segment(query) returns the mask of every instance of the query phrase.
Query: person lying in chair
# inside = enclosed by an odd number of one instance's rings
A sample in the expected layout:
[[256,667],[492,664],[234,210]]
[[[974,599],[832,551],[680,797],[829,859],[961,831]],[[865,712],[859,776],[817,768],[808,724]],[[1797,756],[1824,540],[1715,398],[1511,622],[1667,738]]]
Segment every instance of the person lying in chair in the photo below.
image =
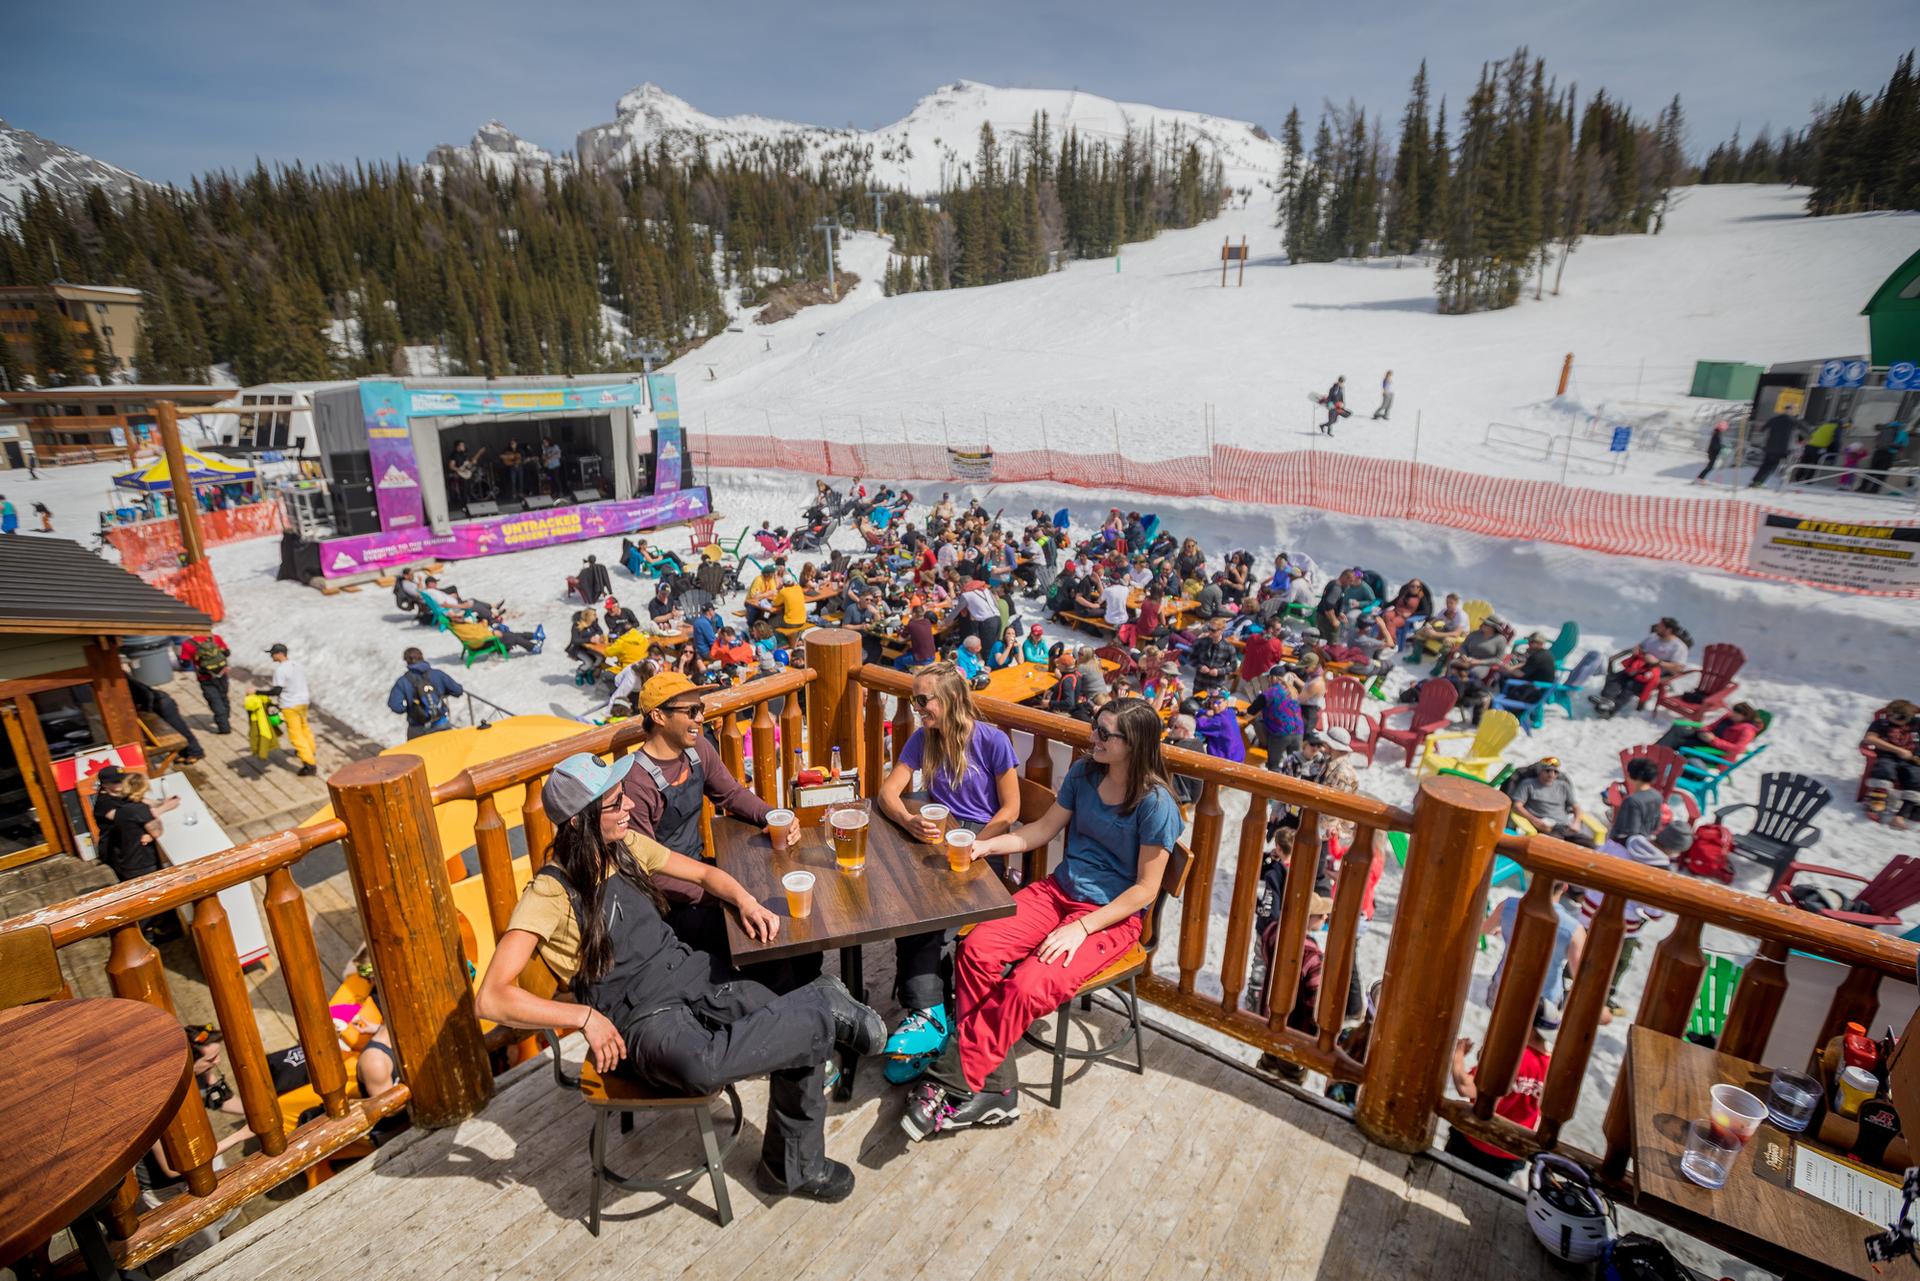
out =
[[[512,1027],[580,1030],[593,1065],[601,1073],[620,1072],[660,1090],[698,1096],[761,1074],[770,1078],[765,1138],[754,1181],[768,1195],[792,1194],[824,1202],[844,1201],[854,1189],[853,1171],[825,1155],[825,1066],[838,1043],[863,1056],[880,1050],[887,1032],[881,1017],[829,976],[782,995],[731,971],[723,959],[694,953],[666,924],[668,906],[655,875],[691,882],[735,911],[747,936],[763,940],[776,936],[781,922],[723,870],[675,852],[631,830],[632,801],[622,787],[637,758],[629,754],[610,765],[582,752],[559,762],[544,785],[543,800],[556,829],[548,859],[523,893],[475,994],[477,1015]],[[519,986],[518,978],[536,953],[580,1003],[541,998]]]

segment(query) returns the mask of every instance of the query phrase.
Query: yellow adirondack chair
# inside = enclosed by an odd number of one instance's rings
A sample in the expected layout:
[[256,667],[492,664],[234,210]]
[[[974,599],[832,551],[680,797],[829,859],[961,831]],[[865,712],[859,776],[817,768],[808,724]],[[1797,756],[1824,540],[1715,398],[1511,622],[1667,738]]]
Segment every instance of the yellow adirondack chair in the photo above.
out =
[[[1478,628],[1484,619],[1494,612],[1494,607],[1490,602],[1483,599],[1473,599],[1462,602],[1462,609],[1467,617],[1469,634]],[[1427,654],[1438,654],[1442,646],[1442,642],[1435,640],[1427,640],[1423,647]],[[1459,637],[1449,637],[1453,641],[1457,641]]]
[[[1436,732],[1427,736],[1419,767],[1422,774],[1446,768],[1472,774],[1484,780],[1489,779],[1500,763],[1500,755],[1519,733],[1519,723],[1513,713],[1494,709],[1486,713],[1476,730]],[[1446,740],[1471,739],[1465,755],[1448,755],[1436,750],[1436,745]]]

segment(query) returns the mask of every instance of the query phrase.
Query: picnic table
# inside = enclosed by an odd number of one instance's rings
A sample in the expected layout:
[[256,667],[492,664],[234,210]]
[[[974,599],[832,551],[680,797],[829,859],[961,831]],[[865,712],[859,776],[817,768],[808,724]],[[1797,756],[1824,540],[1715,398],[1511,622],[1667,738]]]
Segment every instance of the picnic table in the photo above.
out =
[[[1630,1029],[1622,1086],[1627,1089],[1637,1204],[1658,1203],[1662,1217],[1687,1233],[1789,1277],[1860,1278],[1869,1281],[1920,1277],[1920,1265],[1897,1259],[1878,1271],[1868,1261],[1861,1242],[1880,1226],[1793,1187],[1798,1149],[1821,1153],[1817,1145],[1765,1122],[1737,1156],[1724,1187],[1712,1191],[1693,1182],[1680,1169],[1689,1123],[1708,1114],[1712,1085],[1729,1082],[1765,1099],[1770,1069],[1636,1025]],[[1863,1179],[1875,1173],[1898,1188],[1898,1177],[1857,1167]]]
[[[922,933],[953,929],[1012,914],[1015,909],[1008,891],[986,860],[977,860],[965,874],[950,871],[943,847],[922,842],[897,827],[874,804],[870,820],[864,869],[856,874],[839,870],[824,825],[802,826],[800,842],[776,853],[765,830],[730,817],[715,816],[712,826],[715,861],[781,920],[778,935],[765,942],[748,938],[732,913],[726,914],[729,949],[736,966],[840,949],[843,981],[858,999],[867,1000],[862,945]],[[810,917],[791,918],[780,879],[788,872],[803,869],[816,874]],[[844,1064],[837,1097],[851,1097],[854,1072],[851,1062]]]
[[91,1210],[154,1143],[187,1094],[192,1060],[181,1025],[166,1011],[138,1001],[108,998],[56,1001],[0,1011],[0,1148],[10,1153],[7,1179],[0,1180],[0,1266],[11,1265],[69,1225],[93,1277],[119,1277]]

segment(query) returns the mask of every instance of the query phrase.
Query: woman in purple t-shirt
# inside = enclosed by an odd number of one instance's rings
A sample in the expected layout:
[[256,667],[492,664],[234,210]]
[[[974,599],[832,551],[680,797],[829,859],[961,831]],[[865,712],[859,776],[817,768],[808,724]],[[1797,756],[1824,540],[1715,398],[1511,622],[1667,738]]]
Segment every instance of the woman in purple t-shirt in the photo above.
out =
[[[880,809],[909,833],[926,840],[936,835],[932,824],[923,824],[903,800],[916,769],[921,771],[930,803],[947,806],[953,820],[989,837],[1008,830],[1018,817],[1020,796],[1016,755],[1005,731],[977,719],[967,681],[952,662],[939,662],[923,669],[914,676],[912,702],[918,723],[879,790]],[[896,939],[896,998],[906,1012],[887,1045],[886,1077],[896,1084],[915,1079],[944,1047],[953,1030],[944,999],[952,933],[937,931]],[[1003,860],[994,860],[995,871],[1004,871]],[[936,874],[947,875],[943,858]]]

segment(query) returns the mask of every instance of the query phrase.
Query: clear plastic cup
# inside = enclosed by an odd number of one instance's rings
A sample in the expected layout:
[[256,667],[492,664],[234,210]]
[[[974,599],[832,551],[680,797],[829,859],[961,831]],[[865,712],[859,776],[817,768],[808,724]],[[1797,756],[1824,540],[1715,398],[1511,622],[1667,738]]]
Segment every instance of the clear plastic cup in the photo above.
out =
[[1685,1152],[1680,1163],[1684,1175],[1701,1186],[1716,1190],[1725,1184],[1740,1148],[1738,1144],[1725,1142],[1716,1137],[1712,1123],[1703,1119],[1690,1122]]
[[921,806],[918,816],[921,820],[934,824],[938,829],[931,838],[927,838],[929,843],[940,844],[946,832],[950,818],[950,810],[946,806],[930,803]]
[[840,871],[852,873],[863,871],[867,850],[869,815],[866,801],[848,802],[830,812],[828,816],[832,847]]
[[773,809],[766,814],[765,821],[772,848],[777,851],[787,848],[790,838],[789,834],[796,820],[796,814],[790,809]]
[[1768,1118],[1782,1130],[1795,1133],[1804,1131],[1809,1123],[1822,1092],[1819,1082],[1809,1075],[1785,1069],[1776,1069],[1772,1074],[1767,1103]]
[[1742,1088],[1729,1084],[1716,1084],[1711,1089],[1710,1122],[1717,1140],[1742,1148],[1767,1116],[1767,1107],[1759,1098]]
[[811,871],[797,870],[785,874],[782,879],[782,886],[785,893],[790,917],[794,919],[804,919],[810,916],[816,877]]
[[950,870],[956,873],[964,873],[971,868],[973,860],[972,851],[977,836],[974,832],[964,829],[955,829],[947,832],[944,839]]

